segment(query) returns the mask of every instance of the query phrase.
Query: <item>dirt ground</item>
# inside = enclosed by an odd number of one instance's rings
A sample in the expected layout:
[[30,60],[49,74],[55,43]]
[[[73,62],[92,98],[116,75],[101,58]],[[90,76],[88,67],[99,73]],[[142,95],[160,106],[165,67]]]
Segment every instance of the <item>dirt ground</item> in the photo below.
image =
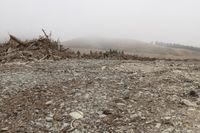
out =
[[83,60],[62,60],[60,61],[48,61],[21,63],[17,62],[13,63],[0,64],[0,132],[21,133],[76,133],[200,133],[200,63],[198,62],[164,61],[141,61]]

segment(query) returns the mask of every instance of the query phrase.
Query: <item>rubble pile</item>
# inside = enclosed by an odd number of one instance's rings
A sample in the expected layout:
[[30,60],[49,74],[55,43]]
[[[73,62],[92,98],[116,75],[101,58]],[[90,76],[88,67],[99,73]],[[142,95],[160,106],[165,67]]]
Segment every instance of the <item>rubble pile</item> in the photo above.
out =
[[64,49],[62,45],[60,45],[58,41],[55,41],[49,38],[49,36],[42,36],[37,39],[35,39],[27,41],[22,41],[16,37],[12,35],[10,35],[10,39],[9,41],[5,43],[0,45],[0,62],[4,62],[2,63],[9,62],[22,60],[25,61],[26,61],[47,60],[45,59],[54,60],[58,60],[68,58],[73,55],[71,53],[71,51],[68,49]]

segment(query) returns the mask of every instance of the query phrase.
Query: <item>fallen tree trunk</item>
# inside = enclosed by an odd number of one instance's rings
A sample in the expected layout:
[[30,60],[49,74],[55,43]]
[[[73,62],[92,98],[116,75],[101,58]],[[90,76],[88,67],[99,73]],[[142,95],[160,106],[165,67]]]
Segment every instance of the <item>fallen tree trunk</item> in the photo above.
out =
[[23,42],[19,39],[16,37],[12,35],[9,35],[11,40],[13,40],[19,44],[22,45],[24,45],[24,42]]

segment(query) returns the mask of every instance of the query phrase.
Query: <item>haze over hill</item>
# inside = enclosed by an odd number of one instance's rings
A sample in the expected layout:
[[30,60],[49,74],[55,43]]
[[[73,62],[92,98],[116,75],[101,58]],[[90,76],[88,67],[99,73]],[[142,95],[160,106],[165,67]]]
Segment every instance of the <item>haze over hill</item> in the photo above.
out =
[[167,45],[159,45],[151,44],[146,42],[130,39],[109,38],[90,37],[81,37],[83,38],[78,38],[70,40],[63,42],[63,44],[64,46],[72,49],[79,50],[83,52],[89,52],[89,50],[98,50],[96,51],[103,50],[110,50],[108,49],[122,50],[126,52],[126,53],[135,54],[142,56],[158,57],[163,58],[195,58],[199,59],[200,57],[200,52],[199,52],[196,50],[189,49],[184,47],[182,48],[178,48]]

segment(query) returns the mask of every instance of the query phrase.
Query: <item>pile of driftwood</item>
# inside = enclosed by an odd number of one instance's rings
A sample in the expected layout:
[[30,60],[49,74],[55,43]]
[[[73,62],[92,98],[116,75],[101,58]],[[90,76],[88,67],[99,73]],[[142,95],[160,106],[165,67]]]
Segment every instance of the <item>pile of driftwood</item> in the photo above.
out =
[[[94,51],[90,51],[90,53],[84,53],[72,51],[68,48],[64,48],[59,42],[60,41],[55,41],[48,35],[46,33],[43,29],[44,36],[42,36],[37,39],[23,41],[12,35],[10,35],[10,39],[7,43],[0,44],[0,62],[3,63],[17,61],[30,61],[55,60],[59,60],[68,58],[89,59],[97,59],[126,60],[134,60],[151,61],[156,60],[159,58],[142,57],[135,55],[126,54],[122,51],[113,50],[105,51],[98,51],[100,52]],[[165,59],[163,60],[167,60],[169,59]]]
[[40,37],[37,39],[35,39],[27,41],[22,41],[14,36],[12,35],[10,35],[10,40],[7,42],[3,44],[1,44],[0,49],[0,62],[9,62],[21,60],[26,61],[47,60],[45,59],[54,60],[58,60],[67,58],[71,58],[72,54],[69,52],[72,52],[68,49],[66,49],[61,45],[60,45],[58,41],[55,41],[49,38],[49,37],[45,32],[43,29],[44,35],[45,36]]

